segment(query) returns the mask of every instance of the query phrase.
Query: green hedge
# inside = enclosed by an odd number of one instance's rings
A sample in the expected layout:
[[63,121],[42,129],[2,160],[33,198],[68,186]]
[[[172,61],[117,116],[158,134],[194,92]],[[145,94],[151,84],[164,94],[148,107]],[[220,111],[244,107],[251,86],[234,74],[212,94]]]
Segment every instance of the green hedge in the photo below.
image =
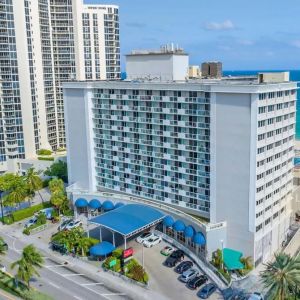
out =
[[37,154],[40,155],[51,155],[52,153],[52,151],[50,150],[45,149],[41,149],[37,151]]
[[12,215],[13,221],[16,222],[32,216],[37,212],[42,209],[46,208],[51,207],[51,206],[50,202],[46,202],[44,203],[43,203],[36,205],[20,210],[13,212]]
[[54,161],[54,157],[44,157],[38,156],[38,160],[50,161]]

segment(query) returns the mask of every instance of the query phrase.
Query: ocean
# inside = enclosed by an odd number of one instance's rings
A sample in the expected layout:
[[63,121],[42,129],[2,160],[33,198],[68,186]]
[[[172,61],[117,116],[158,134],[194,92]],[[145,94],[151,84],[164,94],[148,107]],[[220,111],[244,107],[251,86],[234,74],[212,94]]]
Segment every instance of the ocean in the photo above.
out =
[[[298,92],[297,95],[296,110],[297,108],[296,119],[296,133],[295,131],[296,140],[300,140],[300,92]],[[264,72],[271,72],[273,71],[258,70],[254,70],[256,71],[225,71],[223,72],[225,76],[228,75],[234,76],[243,75],[256,75],[257,73]],[[296,81],[300,82],[300,70],[285,70],[290,72],[290,80],[292,81]],[[275,70],[274,72],[279,72],[284,70]],[[297,85],[300,87],[300,84]]]

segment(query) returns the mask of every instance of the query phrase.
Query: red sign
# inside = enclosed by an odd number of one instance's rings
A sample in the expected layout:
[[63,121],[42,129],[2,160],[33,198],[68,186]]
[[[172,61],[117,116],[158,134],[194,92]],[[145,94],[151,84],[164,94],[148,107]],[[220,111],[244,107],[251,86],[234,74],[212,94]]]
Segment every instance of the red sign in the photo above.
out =
[[130,248],[123,250],[123,255],[122,255],[124,259],[129,257],[133,255],[133,249],[131,246]]

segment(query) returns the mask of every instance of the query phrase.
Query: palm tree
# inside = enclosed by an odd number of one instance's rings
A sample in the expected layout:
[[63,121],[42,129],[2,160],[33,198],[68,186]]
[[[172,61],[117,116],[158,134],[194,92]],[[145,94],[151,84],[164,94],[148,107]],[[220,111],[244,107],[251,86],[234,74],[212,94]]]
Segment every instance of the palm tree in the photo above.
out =
[[275,254],[275,260],[266,264],[265,270],[260,273],[261,280],[265,287],[270,290],[270,299],[276,299],[283,300],[288,299],[288,296],[291,290],[300,285],[300,257],[291,257],[290,255],[280,252],[282,253]]
[[60,216],[60,212],[61,208],[66,200],[66,196],[65,194],[61,192],[60,193],[56,192],[58,193],[54,193],[51,195],[50,202],[58,209],[58,213]]
[[49,187],[50,191],[52,194],[64,192],[64,184],[62,180],[60,179],[55,178],[53,179],[49,182]]
[[32,244],[27,246],[23,249],[21,259],[15,262],[11,265],[12,270],[13,269],[18,265],[18,269],[16,277],[20,280],[24,281],[27,285],[29,289],[30,287],[30,279],[35,275],[39,276],[39,274],[37,270],[36,271],[36,267],[41,268],[44,262],[44,261],[41,255],[33,245]]
[[39,191],[42,187],[42,181],[40,177],[39,176],[40,172],[35,171],[34,168],[29,168],[27,171],[25,176],[24,177],[24,181],[28,189],[29,193],[29,194],[31,197],[33,196],[35,191],[37,191],[42,201],[43,202],[44,202],[42,197]]
[[26,186],[23,180],[22,181],[22,177],[16,175],[13,180],[10,184],[10,188],[7,192],[5,196],[3,197],[4,203],[4,205],[8,206],[14,206],[25,200],[28,195],[28,191]]

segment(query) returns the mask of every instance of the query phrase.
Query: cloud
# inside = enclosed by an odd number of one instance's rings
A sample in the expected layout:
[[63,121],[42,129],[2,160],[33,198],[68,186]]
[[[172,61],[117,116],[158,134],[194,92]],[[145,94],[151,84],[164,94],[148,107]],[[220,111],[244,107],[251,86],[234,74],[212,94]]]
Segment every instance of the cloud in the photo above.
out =
[[295,47],[300,48],[300,40],[295,40],[291,42],[291,45]]
[[128,22],[124,24],[128,27],[139,28],[145,28],[147,25],[145,23],[139,22]]
[[235,26],[231,20],[226,20],[223,22],[219,22],[221,23],[215,22],[209,22],[205,24],[204,25],[204,29],[214,31],[230,30],[235,29]]

